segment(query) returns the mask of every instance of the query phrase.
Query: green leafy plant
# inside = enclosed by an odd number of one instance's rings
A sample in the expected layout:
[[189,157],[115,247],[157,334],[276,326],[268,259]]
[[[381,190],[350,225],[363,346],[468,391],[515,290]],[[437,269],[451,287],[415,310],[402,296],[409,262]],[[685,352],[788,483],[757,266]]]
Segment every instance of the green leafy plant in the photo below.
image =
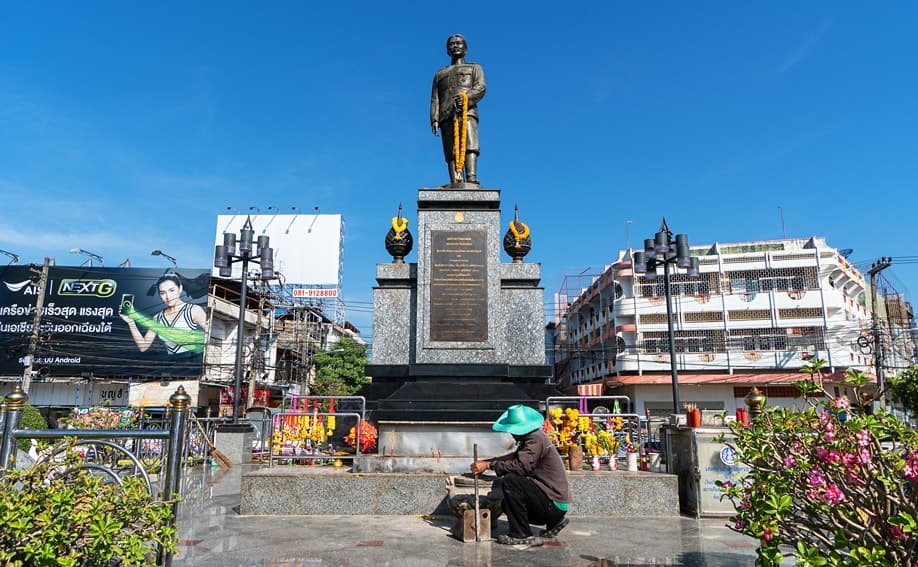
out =
[[70,567],[120,564],[128,565],[152,564],[159,546],[169,554],[175,551],[177,541],[172,509],[173,502],[152,499],[141,479],[134,477],[124,478],[122,484],[111,482],[110,477],[94,474],[91,469],[81,468],[81,461],[75,452],[67,452],[64,461],[40,461],[30,468],[4,471],[0,481],[0,554],[0,564],[12,566],[40,565]]
[[[29,404],[25,404],[20,421],[20,428],[24,429],[39,430],[47,429],[47,423],[45,419],[41,414],[37,408]],[[23,451],[28,451],[31,446],[31,440],[27,438],[19,438],[17,444],[18,448]]]
[[890,391],[894,400],[900,403],[910,412],[912,416],[918,416],[918,365],[913,365],[889,380]]
[[360,343],[353,339],[344,337],[334,344],[335,348],[330,351],[317,353],[312,357],[316,368],[316,377],[310,391],[316,395],[329,395],[338,396],[355,394],[368,380],[365,373],[367,345]]
[[[732,501],[736,510],[731,529],[759,539],[757,565],[778,566],[786,556],[794,556],[797,566],[869,566],[886,567],[915,565],[918,557],[918,498],[918,434],[884,411],[868,416],[843,397],[833,397],[824,389],[820,377],[821,361],[813,361],[808,378],[795,384],[806,397],[807,409],[799,411],[770,406],[751,425],[733,424],[737,457],[752,468],[735,483],[719,482],[724,496]],[[851,370],[845,381],[858,394],[872,380],[862,372]]]

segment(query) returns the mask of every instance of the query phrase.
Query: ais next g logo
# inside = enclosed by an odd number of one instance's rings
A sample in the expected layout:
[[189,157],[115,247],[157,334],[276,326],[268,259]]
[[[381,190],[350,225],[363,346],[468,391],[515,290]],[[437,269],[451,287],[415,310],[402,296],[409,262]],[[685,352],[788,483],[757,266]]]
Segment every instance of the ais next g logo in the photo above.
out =
[[67,296],[90,296],[104,298],[110,297],[114,294],[117,287],[115,280],[109,279],[62,279],[58,289],[58,295]]

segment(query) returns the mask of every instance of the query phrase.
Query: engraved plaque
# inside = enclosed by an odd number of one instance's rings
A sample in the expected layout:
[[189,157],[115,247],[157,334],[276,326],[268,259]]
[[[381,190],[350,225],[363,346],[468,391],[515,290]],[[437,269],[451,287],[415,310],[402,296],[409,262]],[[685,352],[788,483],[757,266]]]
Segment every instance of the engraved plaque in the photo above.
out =
[[483,342],[488,341],[488,319],[486,231],[431,231],[430,274],[430,341]]

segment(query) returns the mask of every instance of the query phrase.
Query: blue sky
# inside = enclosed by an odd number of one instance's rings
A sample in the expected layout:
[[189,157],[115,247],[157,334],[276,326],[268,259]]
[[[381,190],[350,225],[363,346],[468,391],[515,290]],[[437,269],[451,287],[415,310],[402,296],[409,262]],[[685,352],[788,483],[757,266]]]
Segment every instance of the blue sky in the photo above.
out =
[[907,2],[619,2],[573,3],[114,2],[5,2],[0,12],[0,247],[38,264],[47,255],[62,265],[79,264],[84,258],[68,253],[75,246],[100,254],[111,267],[130,257],[133,266],[168,266],[149,252],[161,248],[187,267],[209,267],[216,215],[235,209],[278,207],[343,214],[346,225],[342,294],[349,318],[370,338],[375,263],[390,261],[382,241],[400,201],[415,227],[417,189],[447,182],[439,141],[431,134],[427,117],[431,77],[447,61],[445,39],[460,32],[469,40],[469,59],[483,64],[489,89],[480,106],[482,150],[479,175],[485,187],[501,189],[504,224],[510,220],[515,203],[532,230],[534,247],[527,260],[541,263],[547,302],[568,275],[599,272],[630,239],[634,246],[655,232],[662,216],[695,244],[823,235],[833,247],[853,249],[853,262],[868,264],[883,255],[903,259],[883,273],[900,293],[918,294],[918,248],[913,227],[918,179],[918,73],[918,4]]

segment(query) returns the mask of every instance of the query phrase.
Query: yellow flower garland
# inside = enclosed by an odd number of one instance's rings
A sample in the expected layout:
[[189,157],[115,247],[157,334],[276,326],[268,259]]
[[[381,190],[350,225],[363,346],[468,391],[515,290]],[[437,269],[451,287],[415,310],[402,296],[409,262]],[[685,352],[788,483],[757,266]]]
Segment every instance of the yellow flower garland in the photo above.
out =
[[[528,226],[524,223],[520,221],[511,221],[509,227],[510,231],[513,235],[515,239],[515,248],[520,248],[521,246],[520,241],[530,236],[530,230]],[[522,230],[517,229],[517,224],[522,226]]]
[[[391,222],[392,228],[396,232],[394,239],[397,240],[401,240],[404,238],[404,234],[407,229],[408,221],[406,217],[393,217]],[[398,221],[401,219],[401,222]]]
[[462,181],[462,175],[461,173],[464,168],[465,157],[467,145],[468,104],[469,98],[467,93],[461,92],[460,94],[463,100],[462,116],[461,121],[461,135],[459,129],[460,125],[459,117],[454,115],[453,127],[454,137],[454,153],[455,169],[457,176],[457,181]]

